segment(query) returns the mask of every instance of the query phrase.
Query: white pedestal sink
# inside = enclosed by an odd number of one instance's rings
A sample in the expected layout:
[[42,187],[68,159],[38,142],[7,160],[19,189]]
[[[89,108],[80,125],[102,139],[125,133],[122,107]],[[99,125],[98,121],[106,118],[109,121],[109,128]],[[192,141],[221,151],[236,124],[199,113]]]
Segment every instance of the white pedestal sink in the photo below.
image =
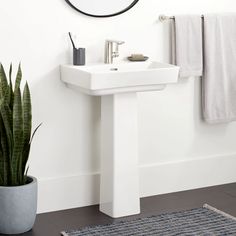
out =
[[76,86],[81,92],[95,96],[102,96],[101,117],[102,132],[101,143],[101,153],[100,206],[100,211],[114,218],[126,216],[140,213],[139,177],[138,162],[138,149],[137,92],[146,91],[163,90],[168,83],[176,83],[178,79],[179,68],[173,65],[156,62],[138,62],[134,63],[128,63],[108,65],[74,66],[61,65],[61,80],[69,85]]

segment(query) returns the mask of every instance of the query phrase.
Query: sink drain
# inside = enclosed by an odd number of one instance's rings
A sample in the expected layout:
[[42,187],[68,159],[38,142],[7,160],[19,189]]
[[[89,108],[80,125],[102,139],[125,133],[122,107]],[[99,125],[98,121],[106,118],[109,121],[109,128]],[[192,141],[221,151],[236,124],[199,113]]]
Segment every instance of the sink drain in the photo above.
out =
[[112,68],[109,70],[114,71],[118,71],[118,68]]

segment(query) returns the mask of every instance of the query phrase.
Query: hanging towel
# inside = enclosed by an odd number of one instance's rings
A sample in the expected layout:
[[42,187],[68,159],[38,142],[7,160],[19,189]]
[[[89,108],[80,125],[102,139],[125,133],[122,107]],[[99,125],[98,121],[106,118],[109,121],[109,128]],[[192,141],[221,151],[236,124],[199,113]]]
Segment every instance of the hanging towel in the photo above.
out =
[[218,15],[210,14],[204,16],[204,66],[203,89],[203,115],[206,122],[211,123],[225,123],[236,120],[236,14],[226,14]]
[[202,40],[202,20],[200,15],[180,15],[175,17],[175,21],[172,22],[172,63],[180,67],[180,77],[201,76],[203,72]]

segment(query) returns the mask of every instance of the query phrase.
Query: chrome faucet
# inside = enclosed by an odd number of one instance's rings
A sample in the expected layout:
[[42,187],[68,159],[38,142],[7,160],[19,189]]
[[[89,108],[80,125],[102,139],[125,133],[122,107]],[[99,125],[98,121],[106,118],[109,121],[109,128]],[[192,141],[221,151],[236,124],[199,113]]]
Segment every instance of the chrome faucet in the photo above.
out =
[[106,40],[105,45],[105,63],[108,64],[112,64],[113,62],[113,58],[118,57],[119,55],[119,45],[126,43],[123,41],[110,40]]

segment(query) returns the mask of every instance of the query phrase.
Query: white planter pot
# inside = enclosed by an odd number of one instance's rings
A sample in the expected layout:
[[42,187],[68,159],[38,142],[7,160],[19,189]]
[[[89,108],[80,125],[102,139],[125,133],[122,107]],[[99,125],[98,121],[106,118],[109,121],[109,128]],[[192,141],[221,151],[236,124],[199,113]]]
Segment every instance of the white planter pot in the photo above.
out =
[[29,183],[25,185],[21,186],[11,187],[0,187],[0,234],[20,234],[31,230],[34,224],[36,218],[37,206],[37,179],[33,177],[29,176]]

